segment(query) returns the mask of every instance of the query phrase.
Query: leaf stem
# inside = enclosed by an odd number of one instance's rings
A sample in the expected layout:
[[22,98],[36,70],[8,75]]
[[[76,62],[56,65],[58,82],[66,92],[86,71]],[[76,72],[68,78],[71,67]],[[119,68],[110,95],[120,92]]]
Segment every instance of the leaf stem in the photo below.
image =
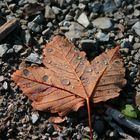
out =
[[90,140],[93,140],[92,128],[91,117],[90,105],[89,98],[86,98],[87,105],[88,111],[88,118],[90,130]]

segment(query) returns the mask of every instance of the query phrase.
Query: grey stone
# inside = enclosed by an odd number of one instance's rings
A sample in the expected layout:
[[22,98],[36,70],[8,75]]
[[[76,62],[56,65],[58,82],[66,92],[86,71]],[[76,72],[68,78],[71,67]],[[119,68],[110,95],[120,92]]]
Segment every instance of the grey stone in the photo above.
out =
[[8,83],[5,81],[3,84],[3,89],[7,90],[8,88]]
[[34,22],[29,22],[28,24],[28,28],[32,31],[38,33],[42,32],[42,26]]
[[8,44],[1,44],[0,47],[0,57],[4,57],[3,56],[6,52],[8,49]]
[[115,4],[114,0],[105,0],[104,4],[103,5],[103,11],[106,13],[112,12],[116,10],[117,8],[116,4]]
[[140,49],[140,43],[134,43],[133,48],[134,50],[139,49]]
[[95,26],[101,29],[110,29],[112,27],[112,23],[110,19],[105,17],[103,17],[95,19],[92,23],[93,23],[93,26]]
[[0,75],[0,82],[2,82],[4,80],[4,76],[2,75]]
[[100,2],[96,1],[95,2],[89,3],[88,6],[89,10],[90,10],[95,13],[101,12],[101,10],[102,4]]
[[13,48],[16,53],[17,53],[23,49],[23,46],[21,45],[14,45]]
[[136,22],[132,27],[132,28],[139,37],[140,35],[140,21]]
[[70,39],[70,40],[73,39],[77,39],[82,37],[83,35],[83,33],[84,27],[79,24],[75,22],[72,22],[69,28],[69,31],[65,33],[66,37]]
[[84,10],[86,6],[85,4],[81,3],[79,3],[78,8],[82,10]]
[[32,42],[32,38],[30,34],[29,30],[25,30],[25,36],[24,40],[26,45],[29,46]]
[[39,14],[41,15],[37,15],[34,19],[33,22],[34,22],[38,24],[42,24],[42,23],[44,20],[44,18],[42,14]]
[[26,61],[33,62],[34,63],[41,64],[42,62],[38,54],[36,53],[31,53],[26,59]]
[[109,41],[109,35],[104,33],[101,31],[99,31],[96,35],[96,37],[99,41],[104,42]]
[[135,17],[139,17],[140,15],[140,10],[136,9],[135,9],[133,14]]
[[90,132],[90,128],[87,126],[88,127],[84,127],[84,131],[88,132],[89,133]]
[[47,132],[50,134],[52,134],[54,132],[54,128],[52,124],[49,124],[47,128]]
[[134,58],[136,62],[140,62],[140,52],[138,51],[134,56]]
[[83,13],[78,17],[77,22],[79,23],[85,27],[88,27],[90,23],[86,14],[84,13]]
[[32,3],[33,3],[33,4],[38,2],[38,0],[26,0],[27,2]]
[[37,113],[33,113],[31,117],[31,119],[33,124],[36,123],[39,118],[39,114]]
[[55,14],[51,8],[50,6],[46,5],[45,8],[45,18],[48,19],[54,19],[55,18]]
[[116,7],[120,7],[122,4],[122,0],[114,0],[114,1],[116,5]]
[[53,6],[52,5],[52,9],[54,13],[55,15],[56,13],[56,15],[61,13],[61,9],[57,7]]

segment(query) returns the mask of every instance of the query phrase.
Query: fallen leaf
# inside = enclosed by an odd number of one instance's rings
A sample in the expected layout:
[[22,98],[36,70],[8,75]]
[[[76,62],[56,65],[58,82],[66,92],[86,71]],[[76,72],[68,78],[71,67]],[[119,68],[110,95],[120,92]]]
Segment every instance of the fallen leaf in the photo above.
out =
[[[69,112],[73,111],[77,111],[82,105],[83,107],[86,100],[87,105],[89,120],[89,125],[91,130],[90,104],[90,100],[92,103],[96,103],[110,99],[118,96],[121,89],[125,84],[127,82],[124,78],[125,74],[125,70],[123,66],[123,61],[119,54],[119,47],[115,48],[103,53],[95,58],[91,63],[86,59],[84,52],[80,52],[73,44],[63,37],[59,36],[55,36],[51,42],[46,45],[43,51],[43,61],[44,67],[28,67],[17,71],[13,73],[12,78],[17,84],[21,89],[26,96],[33,101],[32,105],[36,110],[45,111],[49,111],[52,113],[58,113],[60,117],[66,116]],[[92,130],[90,134],[92,138]]]

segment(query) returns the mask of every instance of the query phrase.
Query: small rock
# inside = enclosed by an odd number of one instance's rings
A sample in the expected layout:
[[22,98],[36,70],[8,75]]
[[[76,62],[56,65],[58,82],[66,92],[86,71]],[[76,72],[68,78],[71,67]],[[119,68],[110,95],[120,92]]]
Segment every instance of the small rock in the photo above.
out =
[[104,33],[101,31],[100,31],[96,34],[96,38],[103,42],[109,41],[109,35]]
[[66,32],[65,34],[67,38],[71,40],[80,38],[84,35],[83,34],[84,27],[79,24],[75,22],[72,22],[69,28],[69,32]]
[[128,54],[129,50],[128,48],[122,48],[121,47],[120,52],[124,54]]
[[80,8],[78,9],[84,10],[86,6],[85,4],[81,3],[79,3],[78,7]]
[[54,132],[54,128],[52,124],[49,124],[47,130],[48,133],[51,134]]
[[26,45],[29,46],[30,46],[32,42],[32,38],[30,34],[29,30],[25,30],[25,36],[24,40]]
[[132,27],[132,28],[135,32],[136,34],[140,36],[140,21],[136,22]]
[[89,10],[90,10],[95,13],[101,12],[100,9],[101,11],[102,4],[100,2],[96,1],[95,2],[89,3],[88,6]]
[[0,107],[3,102],[3,98],[4,99],[1,95],[0,98]]
[[20,52],[23,48],[23,46],[21,45],[14,45],[13,48],[16,53]]
[[55,14],[51,8],[50,6],[46,5],[45,10],[45,18],[48,19],[54,19],[55,18]]
[[78,17],[77,22],[79,23],[85,27],[88,27],[90,23],[86,14],[84,13],[83,13]]
[[4,57],[3,56],[6,52],[8,49],[8,44],[1,44],[0,47],[0,57]]
[[34,63],[41,64],[42,62],[38,54],[36,53],[31,53],[26,59],[26,61],[33,62]]
[[88,127],[84,127],[84,132],[85,130],[88,134],[90,132],[90,128],[87,126]]
[[42,23],[44,20],[44,18],[42,14],[38,15],[37,15],[32,22],[34,22],[38,24],[42,24]]
[[140,62],[140,52],[138,51],[134,56],[134,60],[137,62]]
[[135,17],[139,17],[140,15],[140,11],[137,9],[135,9],[133,14]]
[[103,17],[95,19],[92,23],[94,27],[95,26],[101,29],[110,29],[112,27],[112,23],[110,19],[105,17]]
[[28,28],[32,31],[37,33],[42,32],[42,26],[34,22],[29,22],[28,24]]
[[0,82],[4,81],[4,76],[2,75],[0,75]]
[[140,43],[134,43],[133,48],[134,50],[139,49],[140,49]]
[[116,10],[117,8],[115,3],[114,0],[105,0],[104,4],[103,5],[103,11],[106,13],[112,12]]
[[39,114],[37,113],[33,113],[31,117],[32,123],[35,124],[39,118]]
[[52,5],[52,9],[54,13],[55,15],[56,13],[56,15],[61,13],[61,9],[57,7],[53,6]]
[[8,83],[5,81],[3,84],[3,89],[7,90],[8,88]]

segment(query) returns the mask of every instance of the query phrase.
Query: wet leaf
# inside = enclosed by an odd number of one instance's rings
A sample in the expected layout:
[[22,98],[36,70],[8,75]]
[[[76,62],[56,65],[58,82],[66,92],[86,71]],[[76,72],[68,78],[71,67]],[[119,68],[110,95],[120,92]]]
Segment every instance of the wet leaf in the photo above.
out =
[[[84,52],[80,52],[73,44],[63,37],[59,36],[55,36],[51,42],[46,45],[43,51],[43,61],[44,67],[30,67],[24,68],[13,73],[12,78],[17,84],[21,89],[26,96],[33,101],[32,105],[36,110],[45,111],[49,111],[52,113],[58,113],[59,116],[62,117],[66,116],[69,112],[73,111],[77,111],[80,107],[84,106],[85,102],[87,103],[90,131],[91,129],[90,104],[89,102],[96,103],[110,99],[119,96],[119,93],[122,87],[125,85],[126,81],[124,78],[125,74],[125,70],[123,66],[123,61],[119,54],[119,47],[115,48],[103,53],[95,58],[91,63],[86,59]],[[92,138],[92,131],[89,132]]]

